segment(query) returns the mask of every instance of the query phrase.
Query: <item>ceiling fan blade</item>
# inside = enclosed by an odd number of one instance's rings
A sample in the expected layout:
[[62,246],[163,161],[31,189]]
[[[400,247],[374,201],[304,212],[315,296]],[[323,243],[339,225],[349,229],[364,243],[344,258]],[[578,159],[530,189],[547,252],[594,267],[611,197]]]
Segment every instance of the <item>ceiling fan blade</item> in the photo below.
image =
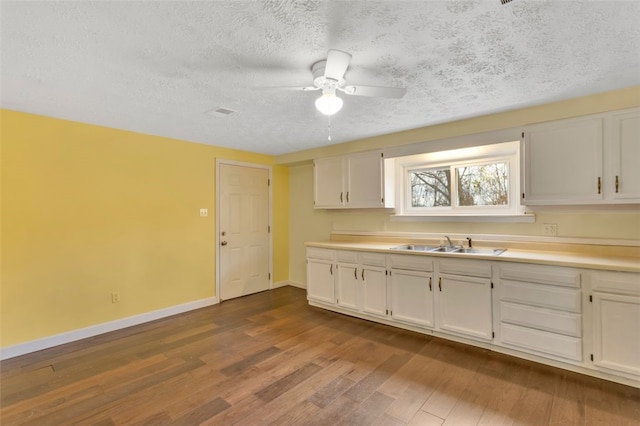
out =
[[379,87],[375,86],[362,86],[348,85],[343,90],[346,94],[350,95],[359,96],[376,97],[397,98],[402,98],[406,92],[406,88]]
[[298,91],[315,91],[320,90],[320,88],[313,86],[271,86],[267,87],[254,87],[254,89],[261,90],[277,90]]
[[324,77],[339,81],[344,78],[344,75],[349,65],[352,55],[346,52],[341,51],[337,50],[329,50],[326,62],[325,72]]

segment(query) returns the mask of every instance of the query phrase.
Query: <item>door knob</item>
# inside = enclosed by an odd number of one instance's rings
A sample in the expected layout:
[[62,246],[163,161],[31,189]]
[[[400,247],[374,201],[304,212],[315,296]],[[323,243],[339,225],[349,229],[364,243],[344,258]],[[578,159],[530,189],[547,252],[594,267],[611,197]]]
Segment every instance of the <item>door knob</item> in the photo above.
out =
[[226,241],[222,241],[221,244],[223,246],[225,246],[229,243]]

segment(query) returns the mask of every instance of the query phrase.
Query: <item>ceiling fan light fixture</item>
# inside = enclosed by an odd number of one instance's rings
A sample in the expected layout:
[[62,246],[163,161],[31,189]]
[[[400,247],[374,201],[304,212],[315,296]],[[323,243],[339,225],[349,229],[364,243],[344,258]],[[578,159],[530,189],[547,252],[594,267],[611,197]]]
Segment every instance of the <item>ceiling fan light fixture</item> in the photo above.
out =
[[341,110],[343,104],[343,100],[335,94],[335,90],[332,91],[328,90],[324,90],[322,95],[316,100],[315,105],[318,111],[325,115],[329,116],[334,114]]

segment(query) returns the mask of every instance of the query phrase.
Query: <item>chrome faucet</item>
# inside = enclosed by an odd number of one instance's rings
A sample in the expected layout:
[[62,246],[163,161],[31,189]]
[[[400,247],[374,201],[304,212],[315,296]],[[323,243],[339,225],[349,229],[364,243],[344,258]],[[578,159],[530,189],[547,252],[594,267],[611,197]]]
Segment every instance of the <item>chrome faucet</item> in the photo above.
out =
[[449,244],[449,247],[453,249],[454,247],[454,246],[450,238],[450,237],[445,235],[445,237],[447,240]]

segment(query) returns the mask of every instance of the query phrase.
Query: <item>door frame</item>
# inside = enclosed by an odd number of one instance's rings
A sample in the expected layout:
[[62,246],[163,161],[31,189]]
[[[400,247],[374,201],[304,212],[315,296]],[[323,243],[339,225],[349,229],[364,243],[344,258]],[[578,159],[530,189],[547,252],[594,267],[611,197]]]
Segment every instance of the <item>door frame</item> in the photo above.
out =
[[[268,189],[268,225],[270,230],[273,230],[272,221],[272,198],[273,194],[271,182],[272,182],[272,167],[267,165],[216,158],[215,171],[215,203],[216,201],[215,212],[215,266],[216,270],[215,275],[215,282],[216,296],[218,303],[222,302],[220,295],[221,278],[220,257],[220,246],[221,242],[220,227],[220,164],[261,169],[267,170],[269,182]],[[269,290],[273,289],[273,233],[269,231],[268,238],[268,256],[269,278],[268,280]]]

